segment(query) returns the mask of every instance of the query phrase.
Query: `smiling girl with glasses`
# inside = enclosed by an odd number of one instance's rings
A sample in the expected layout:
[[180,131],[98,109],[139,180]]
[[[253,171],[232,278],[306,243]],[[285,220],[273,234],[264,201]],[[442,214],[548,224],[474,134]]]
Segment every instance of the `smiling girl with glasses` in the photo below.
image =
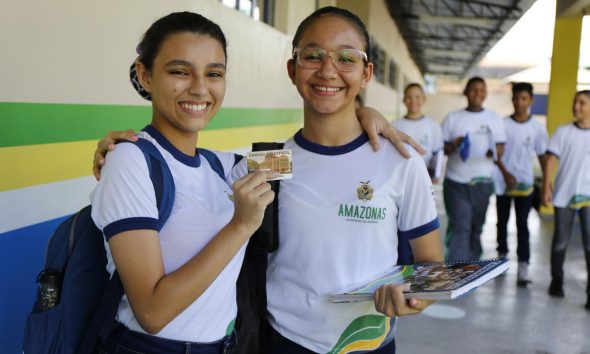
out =
[[[304,127],[285,143],[285,148],[293,150],[293,179],[281,181],[279,204],[280,247],[268,258],[267,287],[269,322],[271,333],[266,343],[270,353],[349,353],[361,351],[376,353],[395,353],[393,336],[396,316],[420,313],[429,303],[415,299],[404,300],[404,285],[385,286],[377,291],[374,302],[334,304],[329,301],[329,294],[371,277],[396,264],[398,238],[409,238],[417,262],[442,260],[438,232],[438,221],[429,177],[421,157],[412,149],[408,160],[382,137],[378,139],[382,149],[377,153],[373,152],[368,137],[361,126],[354,105],[355,97],[372,77],[373,65],[365,53],[369,52],[369,37],[365,27],[358,17],[348,11],[333,7],[325,7],[313,13],[301,23],[293,39],[294,57],[287,63],[288,75],[303,99]],[[247,174],[247,165],[241,162],[232,170],[234,174]]]
[[384,286],[377,291],[374,302],[335,304],[330,302],[329,295],[351,285],[364,281],[396,264],[399,238],[409,239],[417,262],[442,260],[438,230],[438,219],[431,191],[432,186],[423,159],[413,151],[411,159],[405,159],[389,144],[384,143],[378,154],[372,151],[355,111],[354,98],[372,77],[373,65],[365,53],[370,53],[369,35],[362,21],[349,11],[333,7],[326,7],[316,11],[302,22],[293,39],[293,57],[287,62],[288,75],[303,99],[304,125],[284,146],[293,150],[294,179],[281,181],[279,208],[280,248],[269,257],[267,285],[268,315],[271,332],[267,342],[270,353],[350,353],[354,352],[395,353],[395,343],[393,339],[396,316],[417,314],[430,303],[416,299],[404,300],[404,285]]
[[348,48],[340,49],[334,52],[327,52],[322,48],[314,46],[309,46],[301,48],[294,48],[292,59],[297,60],[298,65],[310,69],[319,69],[320,67],[328,56],[332,58],[333,64],[337,69],[337,70],[346,72],[355,70],[362,64],[368,64],[368,58],[366,53],[359,50]]

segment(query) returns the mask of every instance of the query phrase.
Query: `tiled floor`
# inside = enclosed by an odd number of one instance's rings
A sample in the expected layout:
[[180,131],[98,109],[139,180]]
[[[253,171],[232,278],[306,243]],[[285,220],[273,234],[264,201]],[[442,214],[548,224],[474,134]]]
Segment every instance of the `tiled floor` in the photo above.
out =
[[[540,218],[538,213],[532,211],[529,217],[529,226],[531,234],[531,260],[530,271],[533,282],[526,288],[516,287],[516,231],[513,213],[509,230],[509,240],[511,267],[505,276],[493,280],[462,298],[453,301],[437,302],[420,315],[400,318],[398,325],[397,339],[398,353],[427,354],[431,353],[444,354],[448,353],[461,354],[590,354],[590,312],[584,309],[585,300],[586,270],[579,225],[574,226],[574,233],[568,249],[565,268],[566,276],[565,286],[566,298],[556,299],[548,296],[547,289],[550,281],[549,252],[553,229],[552,218]],[[495,198],[492,197],[483,234],[484,257],[496,257],[496,223]],[[441,197],[438,206],[442,227],[441,234],[446,230],[446,220]]]

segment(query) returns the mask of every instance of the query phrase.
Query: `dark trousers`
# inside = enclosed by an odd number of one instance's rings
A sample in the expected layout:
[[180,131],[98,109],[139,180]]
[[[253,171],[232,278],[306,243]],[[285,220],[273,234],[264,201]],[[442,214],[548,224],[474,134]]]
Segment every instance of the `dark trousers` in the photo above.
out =
[[[269,335],[267,338],[267,342],[268,354],[316,354],[316,353],[301,346],[291,341],[280,334],[276,331],[268,324],[268,331]],[[373,354],[395,354],[396,350],[395,344],[395,340],[393,340],[383,347],[369,352]]]
[[230,354],[234,344],[235,336],[233,335],[212,343],[197,343],[180,341],[161,338],[130,330],[122,324],[118,323],[107,340],[103,341],[99,347],[97,354],[197,354]]
[[529,262],[530,256],[530,250],[528,222],[528,216],[532,206],[532,195],[524,197],[517,197],[497,196],[496,200],[497,220],[497,240],[498,244],[497,251],[501,254],[508,254],[507,231],[507,227],[509,219],[512,200],[514,200],[514,205],[516,217],[517,231],[517,254],[519,262]]
[[586,290],[590,296],[590,207],[584,207],[578,210],[567,208],[555,208],[554,210],[555,225],[554,236],[551,248],[551,273],[553,282],[559,284],[563,284],[564,275],[563,266],[565,259],[567,247],[571,236],[572,227],[574,222],[575,213],[579,215],[586,261],[587,275],[589,277]]
[[447,257],[447,261],[456,261],[478,259],[482,255],[481,235],[489,202],[489,198],[493,192],[493,183],[479,183],[474,185],[458,183],[445,178],[443,186],[443,191],[445,208],[448,216],[448,226],[446,235]]

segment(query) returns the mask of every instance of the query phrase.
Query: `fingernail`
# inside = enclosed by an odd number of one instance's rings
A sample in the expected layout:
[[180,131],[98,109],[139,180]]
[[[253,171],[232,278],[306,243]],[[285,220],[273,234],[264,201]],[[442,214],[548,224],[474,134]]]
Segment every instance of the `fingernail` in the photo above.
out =
[[404,287],[404,291],[410,291],[411,285],[410,283],[406,283]]
[[99,165],[104,165],[104,159],[100,159],[102,160],[99,160]]

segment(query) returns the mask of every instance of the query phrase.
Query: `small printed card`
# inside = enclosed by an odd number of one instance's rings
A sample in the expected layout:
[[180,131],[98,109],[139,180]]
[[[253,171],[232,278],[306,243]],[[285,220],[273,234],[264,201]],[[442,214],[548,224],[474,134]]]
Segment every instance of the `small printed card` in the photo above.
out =
[[292,154],[291,150],[268,150],[266,151],[260,151],[248,152],[246,156],[247,159],[248,171],[253,172],[263,170],[273,171],[279,173],[278,177],[271,180],[280,180],[292,178],[293,169],[292,168]]

